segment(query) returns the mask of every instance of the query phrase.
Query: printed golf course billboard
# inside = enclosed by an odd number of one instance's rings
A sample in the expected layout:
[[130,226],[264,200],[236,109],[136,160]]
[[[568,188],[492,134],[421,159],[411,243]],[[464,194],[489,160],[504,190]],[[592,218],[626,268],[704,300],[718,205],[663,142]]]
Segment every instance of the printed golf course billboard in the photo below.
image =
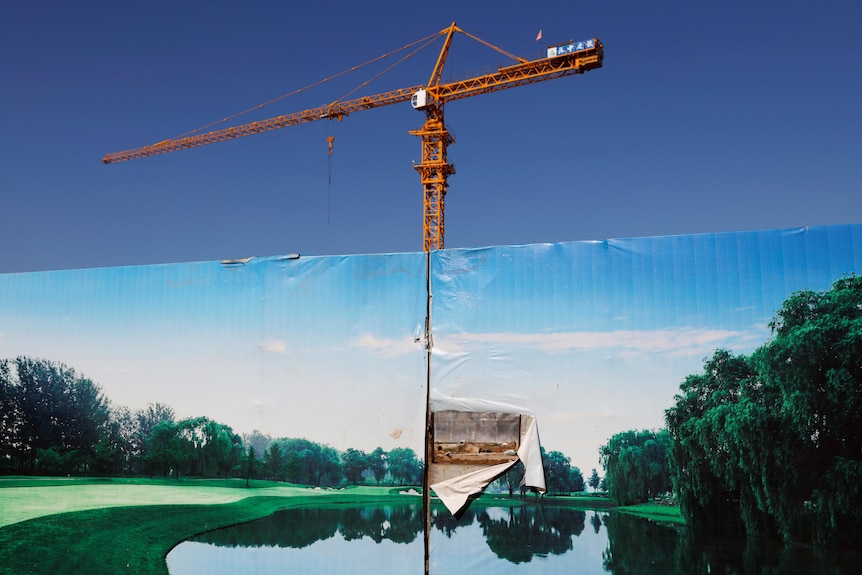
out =
[[[423,530],[430,572],[460,572],[467,566],[499,572],[626,572],[645,555],[669,574],[707,563],[741,573],[741,558],[707,552],[685,536],[719,504],[683,480],[702,472],[738,519],[736,531],[859,551],[860,508],[862,331],[862,224],[807,228],[442,250],[425,253],[331,256],[274,256],[235,260],[0,275],[0,564],[19,566],[9,572],[57,573],[72,565],[82,572],[211,573],[423,572]],[[431,481],[430,522],[423,527],[423,464],[435,456],[485,459],[508,468],[450,510],[440,504]],[[646,503],[669,508],[673,523],[630,524],[618,506]],[[529,439],[541,443],[542,489],[519,489]],[[769,484],[776,466],[804,492],[780,498]],[[786,366],[825,374],[808,397],[802,375]],[[819,325],[823,332],[803,352],[789,346]],[[778,553],[756,559],[764,570],[795,557]],[[429,414],[436,413],[439,438],[427,452]],[[236,523],[249,525],[245,537],[216,530]],[[833,501],[817,482],[831,481],[843,499]],[[746,479],[760,471],[763,485],[751,487]],[[449,432],[455,425],[471,436],[460,440]],[[799,527],[831,520],[838,528]],[[39,553],[28,553],[29,538],[38,538]],[[821,475],[807,480],[801,466]],[[239,558],[237,547],[257,550]]]

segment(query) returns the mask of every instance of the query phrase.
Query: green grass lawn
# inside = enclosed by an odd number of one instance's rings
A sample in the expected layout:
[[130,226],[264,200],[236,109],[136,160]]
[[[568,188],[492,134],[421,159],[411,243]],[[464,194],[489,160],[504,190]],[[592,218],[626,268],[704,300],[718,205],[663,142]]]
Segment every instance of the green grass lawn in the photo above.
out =
[[253,493],[257,495],[290,496],[302,493],[310,493],[307,489],[253,481],[254,491],[245,487],[245,480],[219,480],[213,481],[177,480],[71,479],[46,478],[42,479],[16,479],[0,479],[0,527],[42,516],[101,508],[150,505],[156,502],[163,505],[188,504],[221,504],[235,502],[248,497]]
[[233,480],[196,481],[124,480],[68,480],[19,478],[0,481],[0,574],[56,575],[63,573],[84,573],[91,575],[126,573],[167,575],[165,556],[174,545],[199,533],[264,517],[284,508],[308,505],[318,507],[390,502],[400,503],[416,495],[403,495],[390,488],[359,487],[340,490],[321,490],[253,480],[250,488],[245,488],[245,481]]
[[603,510],[617,507],[612,500],[603,495],[588,493],[574,493],[570,495],[547,495],[540,498],[531,493],[526,495],[523,500],[517,492],[511,496],[506,493],[489,493],[485,492],[475,502],[475,504],[490,506],[499,506],[503,507],[538,504],[552,506],[563,506],[571,508],[589,510]]
[[[402,494],[406,488],[378,487],[354,487],[337,490],[325,490],[265,481],[251,481],[247,488],[244,480],[177,480],[12,477],[0,479],[0,574],[19,575],[56,575],[65,573],[167,575],[166,555],[177,544],[199,533],[264,517],[280,509],[310,505],[318,508],[379,503],[402,503],[420,498],[415,494]],[[548,497],[538,500],[532,496],[524,500],[497,494],[485,494],[474,503],[481,505],[560,505],[588,509],[607,509],[613,507],[608,499],[592,496]],[[683,523],[678,508],[655,504],[641,504],[617,509],[665,522]]]
[[685,524],[685,520],[682,516],[678,506],[665,505],[654,503],[644,503],[633,505],[615,508],[619,511],[636,515],[651,519],[658,522],[681,524]]

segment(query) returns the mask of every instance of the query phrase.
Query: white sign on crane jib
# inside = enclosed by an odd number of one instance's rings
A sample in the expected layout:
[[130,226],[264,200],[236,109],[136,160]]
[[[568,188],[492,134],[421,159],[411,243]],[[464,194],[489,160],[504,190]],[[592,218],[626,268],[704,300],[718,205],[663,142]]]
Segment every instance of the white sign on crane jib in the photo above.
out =
[[547,57],[549,58],[559,56],[570,53],[593,48],[595,47],[595,38],[583,41],[575,42],[567,44],[549,47],[547,50]]

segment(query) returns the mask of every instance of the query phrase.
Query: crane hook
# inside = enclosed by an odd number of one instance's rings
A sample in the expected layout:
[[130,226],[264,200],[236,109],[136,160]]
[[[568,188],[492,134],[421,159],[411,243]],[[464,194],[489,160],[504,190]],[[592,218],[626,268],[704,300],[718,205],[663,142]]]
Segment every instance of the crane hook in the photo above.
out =
[[334,136],[329,136],[326,138],[328,145],[328,155],[331,156],[333,152],[333,148]]

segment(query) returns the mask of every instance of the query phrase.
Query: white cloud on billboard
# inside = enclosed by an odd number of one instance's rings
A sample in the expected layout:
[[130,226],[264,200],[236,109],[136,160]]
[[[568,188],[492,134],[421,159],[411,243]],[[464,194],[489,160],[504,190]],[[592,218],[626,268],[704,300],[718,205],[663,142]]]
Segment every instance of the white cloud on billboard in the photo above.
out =
[[352,342],[352,346],[367,350],[381,357],[388,358],[392,358],[407,355],[414,353],[421,348],[421,341],[416,341],[413,337],[393,338],[380,337],[369,333],[365,333],[356,338]]
[[286,341],[282,340],[271,340],[258,344],[258,348],[266,352],[277,353],[286,353],[288,349],[288,345]]
[[729,349],[739,352],[749,351],[763,341],[764,334],[759,332],[684,327],[676,329],[646,330],[616,330],[601,332],[513,333],[509,332],[487,333],[461,333],[436,336],[436,347],[444,348],[450,352],[456,352],[466,342],[493,345],[505,345],[523,349],[530,349],[553,354],[582,351],[614,351],[618,353],[663,354],[670,356],[704,356],[719,348]]

